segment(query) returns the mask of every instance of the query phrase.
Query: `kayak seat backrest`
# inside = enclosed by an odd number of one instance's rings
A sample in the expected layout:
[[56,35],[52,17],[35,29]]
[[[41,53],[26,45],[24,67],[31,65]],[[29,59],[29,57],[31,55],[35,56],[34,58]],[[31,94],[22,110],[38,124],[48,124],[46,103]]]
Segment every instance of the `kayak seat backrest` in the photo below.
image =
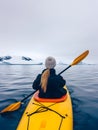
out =
[[37,95],[39,95],[39,91],[37,91],[34,95],[34,100],[40,102],[62,102],[66,100],[67,98],[67,94],[63,96],[60,98],[50,99],[52,98],[41,98]]

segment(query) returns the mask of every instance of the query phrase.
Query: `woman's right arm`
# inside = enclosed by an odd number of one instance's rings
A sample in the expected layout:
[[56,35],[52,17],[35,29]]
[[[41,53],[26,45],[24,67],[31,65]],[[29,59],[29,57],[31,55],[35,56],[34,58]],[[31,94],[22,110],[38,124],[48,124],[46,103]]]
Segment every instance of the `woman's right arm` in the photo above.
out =
[[60,76],[57,76],[59,84],[59,87],[63,87],[66,83],[66,81],[67,80],[63,79],[63,77],[59,75]]

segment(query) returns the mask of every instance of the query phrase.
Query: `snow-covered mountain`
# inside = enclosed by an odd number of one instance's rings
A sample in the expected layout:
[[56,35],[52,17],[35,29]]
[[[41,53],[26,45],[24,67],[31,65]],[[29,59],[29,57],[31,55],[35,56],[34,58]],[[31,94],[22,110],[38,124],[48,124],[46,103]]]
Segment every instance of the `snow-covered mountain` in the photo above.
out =
[[[82,62],[80,62],[76,65],[91,65],[93,64],[86,63],[81,61]],[[61,61],[57,64],[62,65],[68,65],[72,62],[69,63],[66,63]]]
[[41,65],[44,63],[36,61],[29,57],[21,56],[3,56],[1,57],[0,58],[0,64],[3,65]]

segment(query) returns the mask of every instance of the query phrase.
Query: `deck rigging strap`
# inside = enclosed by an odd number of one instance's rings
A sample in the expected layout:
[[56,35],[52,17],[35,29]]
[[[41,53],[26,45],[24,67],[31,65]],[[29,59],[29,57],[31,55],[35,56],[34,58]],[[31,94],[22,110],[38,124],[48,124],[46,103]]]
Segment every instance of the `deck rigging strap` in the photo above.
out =
[[40,104],[33,103],[34,105],[38,105],[39,107],[40,108],[36,109],[37,110],[31,113],[30,114],[26,113],[28,117],[28,119],[27,130],[29,130],[29,127],[30,117],[35,114],[48,111],[48,110],[53,112],[60,116],[61,118],[60,124],[58,130],[60,130],[64,117],[65,119],[68,115],[67,114],[63,115],[62,115],[58,112],[50,108],[52,106],[56,104],[57,103],[54,103],[48,106],[43,105],[42,103],[38,102]]

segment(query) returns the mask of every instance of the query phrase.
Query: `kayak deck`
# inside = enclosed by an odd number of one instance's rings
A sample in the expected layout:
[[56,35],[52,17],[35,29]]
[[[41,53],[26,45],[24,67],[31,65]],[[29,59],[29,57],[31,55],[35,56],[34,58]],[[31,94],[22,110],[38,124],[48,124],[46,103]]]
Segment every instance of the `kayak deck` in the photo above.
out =
[[[29,103],[21,119],[17,128],[17,130],[66,130],[64,129],[69,130],[73,130],[73,121],[72,106],[70,96],[68,90],[67,90],[67,94],[66,98],[67,97],[64,101],[58,102],[40,102],[35,100],[34,98],[36,94],[34,94]],[[66,86],[64,87],[67,89]]]

